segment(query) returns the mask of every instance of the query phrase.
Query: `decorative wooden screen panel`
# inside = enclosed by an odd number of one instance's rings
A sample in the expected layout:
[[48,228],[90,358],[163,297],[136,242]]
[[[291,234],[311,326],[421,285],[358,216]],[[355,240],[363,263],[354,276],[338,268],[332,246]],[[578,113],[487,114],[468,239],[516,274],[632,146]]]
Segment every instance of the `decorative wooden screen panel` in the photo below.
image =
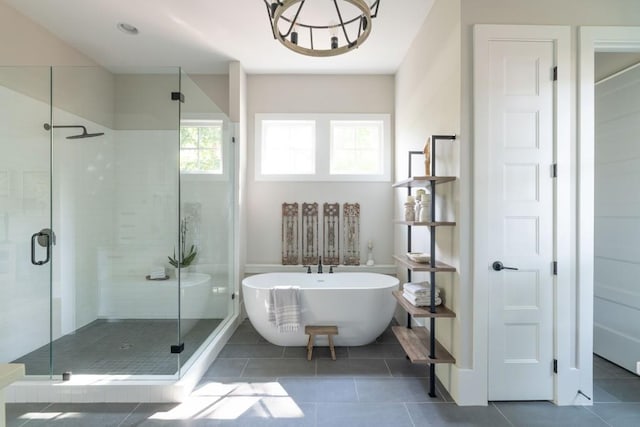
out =
[[317,264],[319,255],[318,250],[318,203],[302,203],[302,261],[303,265]]
[[324,203],[323,210],[323,263],[327,265],[337,265],[340,263],[339,244],[339,223],[340,207],[339,203]]
[[360,207],[359,203],[351,204],[345,202],[343,209],[344,213],[343,217],[344,225],[344,238],[345,242],[344,247],[344,265],[360,265],[360,248],[359,239]]
[[288,204],[283,202],[282,207],[282,265],[299,265],[298,226],[298,203]]

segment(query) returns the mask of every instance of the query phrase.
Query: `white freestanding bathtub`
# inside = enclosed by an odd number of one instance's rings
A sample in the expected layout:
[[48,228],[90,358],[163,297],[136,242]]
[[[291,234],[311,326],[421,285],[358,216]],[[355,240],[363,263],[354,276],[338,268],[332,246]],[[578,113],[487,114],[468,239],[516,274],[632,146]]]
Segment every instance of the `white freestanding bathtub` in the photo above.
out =
[[[333,338],[336,346],[357,346],[371,343],[381,334],[389,324],[394,314],[396,302],[391,292],[398,288],[399,282],[397,278],[385,274],[349,272],[328,274],[284,273],[269,273],[256,275],[245,278],[242,282],[244,303],[249,319],[256,330],[267,340],[273,344],[284,346],[305,346],[308,338],[304,333],[304,325],[337,325],[340,333]],[[268,321],[268,311],[269,289],[275,286],[300,286],[301,326],[297,332],[282,333]],[[321,336],[316,339],[318,345],[327,345],[327,337]]]

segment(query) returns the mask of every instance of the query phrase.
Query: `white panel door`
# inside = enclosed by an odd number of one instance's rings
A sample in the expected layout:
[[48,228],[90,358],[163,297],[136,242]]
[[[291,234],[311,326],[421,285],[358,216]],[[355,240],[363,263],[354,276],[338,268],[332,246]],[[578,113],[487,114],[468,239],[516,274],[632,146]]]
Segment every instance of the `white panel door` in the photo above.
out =
[[516,41],[494,40],[489,43],[489,169],[488,254],[491,262],[498,261],[517,270],[505,269],[498,271],[490,266],[489,281],[489,335],[488,400],[548,400],[553,398],[553,271],[552,266],[554,250],[553,183],[552,171],[554,142],[554,95],[553,78],[554,44],[550,41]]

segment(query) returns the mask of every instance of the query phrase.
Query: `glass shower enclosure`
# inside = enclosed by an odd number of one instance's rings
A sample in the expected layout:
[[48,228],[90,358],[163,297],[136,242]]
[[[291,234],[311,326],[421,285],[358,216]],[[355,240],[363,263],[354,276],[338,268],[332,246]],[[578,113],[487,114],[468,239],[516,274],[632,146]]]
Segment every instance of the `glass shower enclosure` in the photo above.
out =
[[81,374],[178,378],[233,313],[233,192],[234,161],[228,119],[195,82],[178,68],[113,72],[100,67],[1,67],[0,72],[0,338],[0,363],[25,363],[27,375],[53,378]]

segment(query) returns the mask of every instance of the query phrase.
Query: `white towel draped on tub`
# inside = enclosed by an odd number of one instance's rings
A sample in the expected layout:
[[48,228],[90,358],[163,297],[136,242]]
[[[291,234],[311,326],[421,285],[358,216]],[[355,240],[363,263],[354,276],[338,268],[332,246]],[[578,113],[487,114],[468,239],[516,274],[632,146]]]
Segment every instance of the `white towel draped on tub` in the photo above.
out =
[[278,328],[279,332],[295,332],[299,330],[300,326],[300,306],[299,287],[285,286],[277,286],[270,289],[269,295],[268,314],[268,320]]

